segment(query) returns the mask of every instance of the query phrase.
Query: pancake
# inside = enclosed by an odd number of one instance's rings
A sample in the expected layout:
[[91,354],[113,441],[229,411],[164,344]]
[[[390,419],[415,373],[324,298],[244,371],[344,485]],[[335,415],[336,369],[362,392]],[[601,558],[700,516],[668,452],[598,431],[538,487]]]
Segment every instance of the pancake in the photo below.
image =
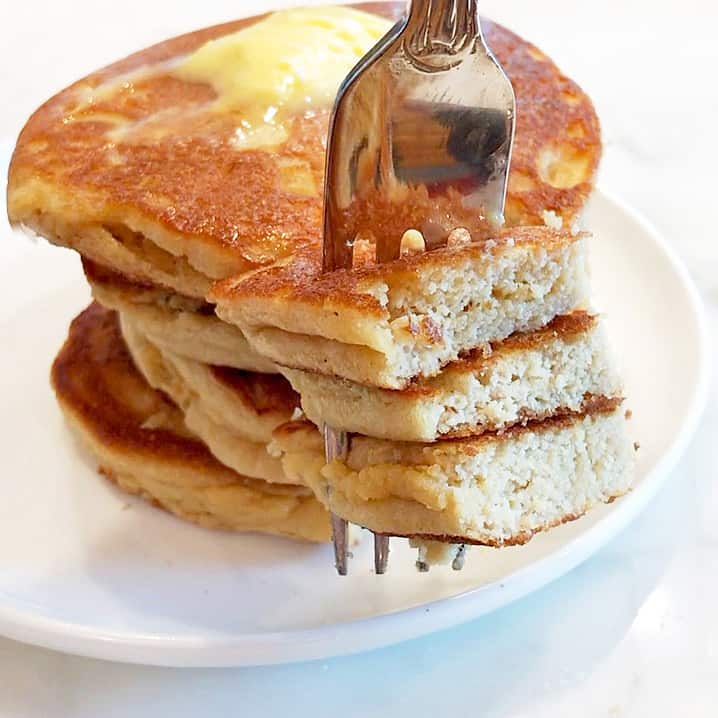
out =
[[626,437],[624,413],[618,399],[602,399],[580,413],[557,417],[474,438],[442,441],[431,444],[396,443],[354,435],[347,460],[325,465],[321,437],[309,422],[293,422],[276,430],[273,450],[282,457],[287,475],[294,480],[306,482],[331,511],[374,532],[451,543],[471,543],[498,547],[526,543],[534,534],[577,518],[599,504],[611,501],[629,490],[634,452]]
[[83,269],[95,300],[106,307],[118,311],[130,320],[153,344],[185,358],[207,364],[225,366],[254,372],[277,373],[275,365],[251,349],[246,339],[236,327],[227,324],[216,317],[212,306],[201,300],[183,296],[155,285],[132,282],[121,275],[83,258]]
[[514,335],[503,341],[474,352],[446,367],[437,377],[415,383],[403,390],[378,389],[315,373],[286,369],[282,370],[300,396],[303,412],[317,427],[326,423],[339,430],[393,440],[430,442],[445,437],[471,436],[558,414],[578,412],[596,396],[619,396],[621,384],[609,358],[604,334],[597,318],[582,311],[556,318],[545,328],[532,333]]
[[240,474],[274,483],[289,483],[277,458],[269,455],[266,448],[276,427],[290,419],[298,405],[298,397],[286,380],[282,376],[260,374],[206,365],[158,350],[126,317],[120,315],[122,334],[127,348],[136,366],[150,386],[163,392],[183,411],[185,425],[204,442],[217,459]]
[[[134,280],[161,285],[189,297],[206,298],[213,281],[297,260],[316,273],[320,251],[323,169],[330,100],[289,113],[283,122],[284,137],[278,144],[257,142],[272,126],[260,126],[247,141],[242,124],[263,108],[254,103],[233,105],[226,89],[186,70],[196,65],[186,59],[210,40],[230,35],[259,21],[250,18],[197,31],[153,46],[82,79],[43,104],[28,121],[18,140],[8,175],[8,211],[12,224],[22,225]],[[598,119],[589,98],[535,47],[499,25],[484,20],[483,26],[488,42],[511,79],[516,95],[517,119],[506,210],[508,224],[559,224],[572,226],[591,191],[601,149]],[[405,3],[380,3],[361,6],[392,20],[400,16]],[[338,30],[325,45],[351,44],[356,60],[377,34],[365,33],[365,47],[356,47]],[[255,66],[235,68],[219,65],[221,72],[261,70],[271,57],[255,53]],[[342,57],[348,71],[352,54],[345,51]],[[324,71],[337,71],[329,61]]]
[[331,535],[327,513],[307,489],[299,486],[270,484],[243,476],[229,469],[214,458],[203,444],[188,432],[183,423],[182,413],[160,393],[150,388],[135,368],[123,344],[116,314],[94,303],[72,322],[68,338],[53,364],[51,377],[58,401],[70,426],[96,459],[101,472],[123,490],[138,495],[182,518],[202,526],[237,531],[255,531],[315,541],[327,541]]
[[433,251],[409,255],[383,264],[319,274],[313,260],[260,271],[245,279],[230,280],[217,284],[211,295],[221,319],[238,325],[255,350],[281,366],[337,376],[363,384],[401,390],[417,377],[433,377],[448,363],[476,347],[543,326],[557,316],[585,304],[588,296],[586,236],[535,227],[521,227],[504,231],[492,241],[453,244]]

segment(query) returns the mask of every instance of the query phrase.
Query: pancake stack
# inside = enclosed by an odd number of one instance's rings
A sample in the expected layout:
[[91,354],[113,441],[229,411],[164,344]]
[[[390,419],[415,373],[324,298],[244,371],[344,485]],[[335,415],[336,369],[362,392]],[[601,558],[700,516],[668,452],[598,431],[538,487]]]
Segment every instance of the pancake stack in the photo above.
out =
[[[538,49],[496,24],[484,22],[486,38],[512,81],[517,99],[517,124],[504,231],[476,243],[459,227],[450,232],[446,246],[424,253],[421,242],[406,242],[401,259],[377,265],[370,242],[355,252],[354,268],[321,274],[321,230],[324,154],[331,100],[325,73],[343,75],[403,10],[391,3],[348,8],[299,9],[213,27],[157,45],[82,79],[47,102],[30,118],[17,143],[8,181],[9,219],[79,253],[96,302],[76,319],[53,368],[52,382],[69,422],[88,444],[104,473],[126,491],[141,494],[178,515],[204,525],[267,532],[318,541],[329,539],[329,510],[376,532],[444,543],[516,544],[622,494],[629,488],[632,449],[626,438],[620,382],[612,366],[599,318],[589,312],[586,248],[590,238],[575,228],[593,183],[600,154],[599,125],[589,98]],[[326,466],[318,427],[325,422],[352,434],[349,458]],[[302,65],[293,83],[276,82],[275,69]],[[397,224],[416,240],[410,206]],[[377,220],[377,233],[397,228]]]

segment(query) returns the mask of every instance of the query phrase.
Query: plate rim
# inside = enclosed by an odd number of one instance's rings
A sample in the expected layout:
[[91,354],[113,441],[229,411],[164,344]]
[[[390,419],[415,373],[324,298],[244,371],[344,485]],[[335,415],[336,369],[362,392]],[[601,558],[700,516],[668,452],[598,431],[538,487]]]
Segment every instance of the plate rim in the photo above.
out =
[[[641,481],[640,488],[622,499],[614,510],[554,552],[490,584],[466,590],[461,593],[381,615],[294,630],[239,634],[229,637],[209,638],[191,635],[172,637],[101,630],[68,621],[41,616],[0,603],[0,635],[22,642],[71,654],[132,664],[180,667],[221,667],[275,665],[347,655],[380,648],[443,630],[486,615],[542,588],[585,561],[635,519],[651,500],[677,463],[695,432],[708,400],[710,376],[710,340],[704,303],[685,264],[664,236],[649,220],[623,200],[598,185],[592,196],[593,200],[604,201],[639,225],[668,263],[688,301],[696,328],[698,372],[685,419],[668,448]],[[338,631],[352,633],[352,639],[336,640]],[[414,628],[420,615],[423,628],[417,632]]]

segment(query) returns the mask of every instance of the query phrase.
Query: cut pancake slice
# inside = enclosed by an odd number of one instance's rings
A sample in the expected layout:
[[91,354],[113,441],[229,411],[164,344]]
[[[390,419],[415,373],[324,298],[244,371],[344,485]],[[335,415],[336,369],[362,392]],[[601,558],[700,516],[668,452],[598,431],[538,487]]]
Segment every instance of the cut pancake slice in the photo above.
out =
[[116,314],[94,303],[73,321],[65,344],[53,364],[52,381],[59,403],[71,427],[97,460],[102,473],[128,493],[137,494],[180,517],[203,526],[238,531],[255,531],[315,541],[329,540],[330,530],[327,512],[306,487],[272,484],[243,476],[229,469],[212,456],[206,447],[185,429],[181,411],[158,392],[151,388],[137,371],[123,343]]
[[139,370],[151,386],[166,393],[184,413],[185,425],[202,439],[220,461],[241,474],[277,483],[291,483],[284,474],[280,460],[269,455],[266,448],[276,427],[290,419],[299,404],[298,396],[284,377],[211,366],[190,360],[160,349],[147,339],[128,317],[120,315],[122,333],[131,356]]
[[183,296],[159,286],[134,282],[115,272],[83,258],[83,268],[94,298],[104,306],[120,312],[132,321],[153,343],[177,355],[208,364],[224,366],[256,372],[273,373],[277,371],[274,364],[252,350],[239,329],[222,321],[215,315],[213,306],[201,300]]
[[493,240],[441,248],[384,264],[320,274],[316,258],[254,273],[248,277],[218,283],[209,297],[217,303],[217,315],[240,328],[256,351],[282,366],[345,378],[359,383],[393,389],[404,389],[415,377],[431,377],[462,354],[513,334],[540,328],[556,317],[584,304],[588,294],[585,237],[538,227],[506,230]]
[[443,437],[471,436],[535,419],[579,411],[596,396],[618,396],[621,391],[620,381],[611,364],[604,335],[597,317],[579,311],[557,318],[544,328],[531,333],[514,335],[503,341],[471,353],[464,358],[447,366],[435,377],[412,384],[404,390],[389,390],[366,386],[345,380],[299,370],[283,369],[284,374],[301,396],[302,410],[317,427],[326,423],[339,430],[399,441],[434,441]]
[[582,413],[557,417],[470,439],[456,439],[427,444],[389,442],[358,436],[353,437],[347,461],[324,465],[320,435],[309,422],[293,422],[276,430],[273,450],[282,457],[288,477],[306,482],[331,511],[374,532],[455,543],[470,543],[497,546],[526,543],[535,533],[577,518],[596,505],[610,501],[626,492],[630,485],[633,450],[626,436],[624,413],[617,398],[598,401]]

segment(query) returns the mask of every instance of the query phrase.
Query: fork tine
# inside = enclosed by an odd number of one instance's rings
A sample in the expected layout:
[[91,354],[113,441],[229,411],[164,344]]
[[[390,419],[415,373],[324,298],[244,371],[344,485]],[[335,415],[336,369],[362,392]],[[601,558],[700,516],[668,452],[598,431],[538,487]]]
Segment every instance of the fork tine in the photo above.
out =
[[456,571],[462,570],[465,562],[467,547],[465,544],[460,544],[456,552],[455,556],[452,562],[452,569]]
[[[347,531],[347,521],[333,513],[331,514],[332,534],[336,569],[339,575],[347,575],[348,552]],[[326,461],[330,462],[336,459],[346,459],[349,448],[349,438],[346,432],[337,431],[325,424],[323,428],[325,455]]]
[[335,514],[331,514],[332,536],[335,558],[335,566],[338,574],[343,576],[347,574],[348,552],[347,536],[348,522]]
[[427,551],[426,546],[422,544],[418,548],[417,561],[416,559],[415,565],[418,572],[424,573],[429,572],[430,566],[427,560]]
[[383,534],[373,534],[374,538],[374,561],[376,574],[385,574],[388,565],[389,545],[390,537]]

